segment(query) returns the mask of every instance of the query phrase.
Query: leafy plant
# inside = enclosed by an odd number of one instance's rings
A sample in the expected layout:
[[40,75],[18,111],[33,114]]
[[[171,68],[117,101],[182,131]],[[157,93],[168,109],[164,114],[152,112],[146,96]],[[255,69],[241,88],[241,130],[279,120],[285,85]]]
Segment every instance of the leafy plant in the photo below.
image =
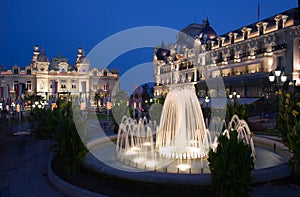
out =
[[34,135],[35,139],[40,140],[45,139],[50,137],[50,133],[48,132],[47,123],[48,117],[50,113],[50,110],[40,108],[36,107],[37,108],[32,109],[30,113],[30,118],[29,118],[31,122],[31,129]]
[[247,105],[245,104],[240,104],[239,102],[235,101],[234,102],[230,102],[232,103],[227,104],[226,117],[226,123],[228,124],[231,119],[234,116],[232,115],[236,115],[241,119],[247,120]]
[[[87,149],[82,141],[86,140],[86,123],[80,117],[79,107],[72,108],[72,102],[58,102],[57,105],[58,107],[54,109],[48,119],[48,128],[57,143],[51,148],[57,153],[57,156],[60,161],[63,170],[68,173],[72,173],[80,171],[82,162],[87,152]],[[74,122],[75,120],[82,128],[77,128]]]
[[292,94],[287,92],[280,95],[279,104],[279,110],[277,122],[277,126],[282,136],[282,141],[284,145],[288,147],[289,151],[294,155],[290,160],[290,164],[293,166],[295,178],[299,181],[300,173],[300,114],[299,116],[300,108],[300,96],[297,94]]
[[250,187],[252,179],[252,171],[254,167],[254,159],[251,155],[252,151],[250,145],[245,144],[237,138],[238,133],[234,130],[229,132],[230,136],[229,140],[226,136],[220,135],[218,138],[218,145],[215,151],[211,149],[208,154],[209,156],[208,160],[212,178],[212,184],[218,194],[222,196],[228,196],[232,197],[237,196],[248,196],[251,188]]

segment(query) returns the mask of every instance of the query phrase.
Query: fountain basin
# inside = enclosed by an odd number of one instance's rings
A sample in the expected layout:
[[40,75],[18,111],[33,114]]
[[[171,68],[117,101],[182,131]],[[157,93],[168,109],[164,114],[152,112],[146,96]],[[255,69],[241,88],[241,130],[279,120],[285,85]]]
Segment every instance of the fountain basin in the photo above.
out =
[[[168,184],[196,186],[211,186],[211,176],[209,172],[208,163],[206,159],[203,159],[203,164],[204,168],[203,171],[192,164],[191,168],[184,166],[180,171],[175,160],[172,164],[166,168],[155,169],[153,166],[147,166],[143,169],[136,168],[136,163],[129,163],[125,164],[116,158],[116,154],[115,143],[117,136],[111,136],[113,137],[100,138],[88,143],[88,147],[92,154],[88,153],[83,163],[85,168],[96,173],[108,176],[115,178],[139,182],[143,182],[157,184]],[[257,155],[255,163],[255,168],[253,171],[253,184],[268,182],[288,177],[291,175],[291,170],[288,165],[288,160],[291,155],[284,145],[276,141],[262,137],[254,136],[254,141],[256,148],[256,153]],[[141,163],[145,163],[145,161],[141,161]],[[274,149],[276,146],[276,152]],[[96,159],[94,155],[98,157]]]

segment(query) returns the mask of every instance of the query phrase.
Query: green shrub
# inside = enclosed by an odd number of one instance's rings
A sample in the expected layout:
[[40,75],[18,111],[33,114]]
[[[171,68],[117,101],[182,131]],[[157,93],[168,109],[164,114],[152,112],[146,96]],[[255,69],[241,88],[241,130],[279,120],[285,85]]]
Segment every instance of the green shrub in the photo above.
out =
[[226,114],[226,123],[228,124],[231,119],[234,116],[232,115],[237,115],[240,119],[247,120],[247,105],[245,104],[241,104],[237,101],[233,101],[235,102],[232,102],[228,104],[227,103]]
[[254,167],[254,159],[251,155],[252,151],[250,145],[245,144],[237,138],[238,133],[234,130],[235,131],[230,131],[230,140],[226,136],[220,135],[218,138],[218,145],[215,152],[211,149],[208,154],[209,156],[208,160],[212,178],[212,184],[216,191],[220,196],[228,196],[232,197],[239,196],[248,196],[251,188],[252,175],[252,171]]
[[300,177],[300,113],[300,94],[293,94],[288,92],[280,94],[279,105],[279,111],[277,119],[277,128],[281,134],[283,143],[289,150],[293,155],[289,162],[293,169],[295,180],[299,181]]
[[36,140],[40,140],[49,138],[50,136],[49,130],[47,129],[48,125],[47,121],[49,116],[51,112],[52,111],[40,108],[35,107],[37,108],[32,109],[30,113],[30,118],[29,118],[31,122],[31,129]]
[[[54,109],[48,119],[48,128],[56,142],[56,144],[51,148],[55,151],[64,171],[68,173],[72,173],[80,171],[82,162],[87,152],[87,149],[82,141],[86,140],[86,125],[85,121],[80,118],[80,112],[78,107],[72,107],[72,102],[57,102],[58,107]],[[74,122],[75,120],[78,124],[81,128],[76,127]],[[79,136],[79,132],[81,132]]]

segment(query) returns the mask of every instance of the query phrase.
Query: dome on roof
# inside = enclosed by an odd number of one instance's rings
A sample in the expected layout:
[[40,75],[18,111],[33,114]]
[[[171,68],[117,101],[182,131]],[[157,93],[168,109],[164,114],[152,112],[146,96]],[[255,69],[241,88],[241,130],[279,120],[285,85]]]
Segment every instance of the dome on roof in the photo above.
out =
[[163,41],[162,42],[162,43],[160,47],[158,48],[157,49],[156,54],[155,54],[157,58],[157,60],[166,60],[166,57],[170,56],[170,50],[166,48],[166,47]]
[[211,28],[208,20],[209,19],[207,19],[203,21],[203,27],[198,36],[202,43],[207,43],[208,40],[216,38],[217,36],[216,32],[214,31],[212,27]]
[[40,53],[37,57],[37,61],[42,62],[48,62],[48,58],[45,53],[43,48]]
[[170,50],[163,48],[159,48],[156,53],[157,59],[160,60],[165,60],[166,57],[170,56]]
[[203,26],[202,24],[192,23],[179,32],[178,37],[179,40],[182,36],[183,37],[189,36],[193,38],[199,35],[200,31],[202,30]]
[[184,53],[184,52],[186,48],[190,49],[194,47],[194,41],[195,37],[198,37],[200,33],[203,29],[204,25],[202,24],[192,23],[190,24],[178,33],[177,39],[178,39],[175,44],[175,46],[176,52],[180,53]]

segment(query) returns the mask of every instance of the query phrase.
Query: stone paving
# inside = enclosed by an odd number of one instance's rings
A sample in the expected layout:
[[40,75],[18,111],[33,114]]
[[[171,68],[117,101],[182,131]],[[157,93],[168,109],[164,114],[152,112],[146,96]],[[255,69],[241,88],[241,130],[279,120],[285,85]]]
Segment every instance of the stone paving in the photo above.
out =
[[[49,140],[45,141],[34,141],[33,137],[25,136],[13,136],[12,134],[15,130],[15,128],[8,131],[5,131],[3,127],[1,127],[1,145],[7,147],[1,148],[0,161],[0,197],[38,196],[64,196],[53,187],[48,181],[47,172],[47,166],[50,156],[49,147],[51,143]],[[6,137],[10,144],[4,143]],[[8,132],[5,135],[4,132]]]

